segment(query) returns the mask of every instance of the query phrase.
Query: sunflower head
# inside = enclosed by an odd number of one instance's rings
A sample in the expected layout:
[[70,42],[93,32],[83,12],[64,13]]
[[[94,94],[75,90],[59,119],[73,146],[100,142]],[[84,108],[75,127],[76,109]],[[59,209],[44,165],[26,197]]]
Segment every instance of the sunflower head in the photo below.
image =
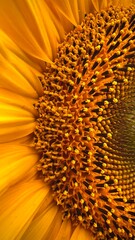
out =
[[135,26],[134,14],[135,10],[134,6],[128,9],[122,7],[117,9],[111,6],[108,10],[99,13],[86,15],[81,25],[79,25],[67,35],[63,43],[59,46],[56,59],[53,64],[46,64],[46,68],[44,74],[44,79],[41,79],[44,93],[35,106],[38,112],[37,126],[35,132],[35,146],[41,154],[41,158],[37,167],[46,182],[50,184],[54,198],[59,206],[61,206],[63,214],[63,218],[70,218],[75,226],[80,224],[85,228],[90,230],[99,239],[132,239],[135,233],[135,135],[135,128],[134,124],[135,108],[135,38],[134,34]]

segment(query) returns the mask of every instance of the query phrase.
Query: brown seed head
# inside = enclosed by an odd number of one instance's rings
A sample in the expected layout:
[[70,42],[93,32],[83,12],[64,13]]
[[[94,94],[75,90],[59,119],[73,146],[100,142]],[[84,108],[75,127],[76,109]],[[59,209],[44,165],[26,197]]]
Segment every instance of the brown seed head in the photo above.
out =
[[135,29],[135,7],[132,6],[128,9],[110,7],[107,11],[103,11],[94,15],[90,14],[85,17],[83,22],[70,33],[66,37],[64,42],[59,46],[57,56],[53,64],[46,64],[44,77],[41,81],[44,93],[35,106],[38,112],[37,126],[35,132],[35,146],[41,154],[41,158],[38,164],[38,170],[42,173],[44,180],[50,184],[55,201],[62,207],[63,214],[63,218],[70,218],[74,225],[80,224],[85,228],[93,232],[97,239],[132,239],[135,235],[135,37],[134,33]]

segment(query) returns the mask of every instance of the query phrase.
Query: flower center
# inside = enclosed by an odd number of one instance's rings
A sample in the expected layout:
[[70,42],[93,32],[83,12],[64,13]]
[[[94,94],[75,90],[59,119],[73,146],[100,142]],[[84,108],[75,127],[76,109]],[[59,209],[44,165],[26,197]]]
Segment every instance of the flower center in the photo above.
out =
[[93,232],[98,239],[129,239],[135,236],[135,79],[135,37],[134,33],[135,29],[135,9],[132,5],[130,9],[110,7],[107,11],[103,11],[94,15],[90,14],[85,17],[82,23],[67,35],[63,43],[59,46],[56,59],[53,64],[46,64],[44,77],[41,81],[43,88],[43,96],[39,98],[38,103],[34,105],[38,112],[38,117],[34,140],[36,149],[40,152],[41,158],[37,167],[43,177],[45,182],[49,183],[55,200],[62,208],[63,218],[70,218],[74,225],[80,224],[85,228]]

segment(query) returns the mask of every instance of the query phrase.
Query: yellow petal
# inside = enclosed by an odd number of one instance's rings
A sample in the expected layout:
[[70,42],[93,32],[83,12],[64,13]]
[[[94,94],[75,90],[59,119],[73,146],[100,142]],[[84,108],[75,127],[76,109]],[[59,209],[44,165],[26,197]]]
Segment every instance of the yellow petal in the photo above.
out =
[[127,7],[131,5],[134,1],[135,0],[109,0],[109,5],[113,5],[118,6],[119,5]]
[[91,0],[96,11],[100,11],[106,8],[111,5],[112,5],[111,0]]
[[33,60],[21,50],[17,45],[17,44],[14,43],[14,41],[12,41],[8,35],[0,29],[0,50],[1,54],[5,56],[5,57],[9,59],[8,60],[12,59],[12,55],[18,56],[20,58],[25,62],[31,67],[32,67],[32,69],[36,71],[37,69],[37,73],[41,72],[41,67],[40,65],[35,62],[37,61],[31,61]]
[[[66,1],[63,5],[63,1],[59,1],[55,1],[55,2],[52,0],[46,0],[46,2],[50,10],[50,12],[51,18],[55,25],[58,33],[59,33],[60,38],[58,42],[57,43],[56,47],[57,47],[59,42],[60,42],[64,39],[65,35],[66,34],[73,29],[73,22],[76,26],[76,22],[77,23],[73,13],[72,14],[71,1]],[[55,57],[57,48],[53,48],[54,56]],[[69,12],[64,12],[64,10],[65,9],[68,8]],[[72,2],[76,2],[75,4],[77,4],[77,2],[78,1],[74,1]],[[62,2],[62,6],[61,3],[61,2]],[[64,9],[62,8],[64,7]]]
[[33,147],[33,133],[32,133],[28,135],[20,138],[15,139],[11,139],[10,142],[11,144],[16,145],[22,145],[26,146]]
[[22,126],[28,123],[34,122],[34,120],[33,115],[29,112],[22,108],[17,107],[10,104],[4,104],[4,103],[0,105],[1,116],[0,117],[0,126],[3,127],[8,127],[8,125],[11,126],[16,127],[20,125],[22,125]]
[[5,143],[3,142],[8,142],[28,135],[34,131],[35,125],[35,119],[34,114],[36,114],[33,106],[32,105],[32,100],[25,98],[13,93],[11,93],[3,89],[0,89],[0,142]]
[[6,130],[6,125],[4,126],[2,131],[0,133],[0,143],[4,143],[9,142],[13,140],[15,140],[19,138],[21,138],[28,135],[32,133],[35,128],[35,123],[26,123],[28,124],[23,124],[23,126],[20,126],[22,125],[15,127],[16,126],[12,127],[9,127],[9,125],[7,129]]
[[[61,221],[61,220],[57,218],[58,211],[58,207],[54,205],[50,205],[47,210],[43,211],[43,213],[39,217],[35,219],[25,233],[23,237],[23,239],[28,240],[34,239],[35,240],[40,240],[44,239],[48,240],[49,234],[50,232],[50,235],[52,230],[53,232],[53,229],[57,221]],[[54,240],[56,239],[52,239],[50,240]]]
[[85,14],[88,13],[94,13],[94,11],[98,9],[98,5],[97,5],[96,1],[89,0],[81,1],[83,0],[78,0],[78,4],[79,18],[79,20],[80,24],[83,19]]
[[[18,94],[32,97],[33,95],[33,98],[37,98],[37,94],[35,90],[32,87],[24,76],[19,72],[18,71],[13,65],[2,57],[0,55],[0,65],[1,79],[0,86],[14,92],[18,93]],[[21,66],[21,63],[19,63],[18,66]],[[23,63],[22,66],[23,68]],[[27,74],[27,69],[26,72]]]
[[76,227],[72,235],[70,240],[95,240],[95,238],[91,235],[90,231],[86,230],[83,228],[79,226],[77,227]]
[[11,38],[17,45],[29,55],[44,61],[51,61],[53,54],[53,49],[57,44],[60,38],[57,30],[54,23],[51,18],[51,13],[45,1],[41,0],[42,1],[26,1],[28,0],[20,1],[21,0],[14,1],[10,0],[8,1],[2,1],[0,11],[0,26]]
[[62,218],[61,209],[58,209],[57,215],[56,216],[52,223],[44,235],[44,239],[51,240],[56,240],[56,236],[60,229],[62,222]]
[[99,6],[100,2],[103,2],[105,0],[91,0],[93,4],[96,11],[99,11]]
[[20,181],[22,178],[26,178],[32,168],[35,168],[36,162],[37,162],[39,157],[33,149],[29,147],[19,145],[0,144],[0,191],[6,191],[6,189],[10,186],[14,185],[15,183]]
[[55,240],[70,240],[71,232],[71,221],[67,220],[66,220],[61,224],[61,227],[58,233],[57,235],[56,233],[56,237]]
[[12,41],[7,41],[9,40],[0,30],[0,37],[2,37],[0,43],[0,66],[1,76],[0,87],[2,87],[10,90],[11,91],[16,92],[19,94],[34,98],[37,98],[39,94],[41,94],[42,91],[41,84],[37,76],[38,76],[42,77],[41,73],[34,68],[34,64],[33,66],[26,63],[25,54],[21,55],[21,54],[18,48],[14,45]]
[[15,93],[14,93],[2,88],[0,88],[0,105],[5,104],[9,106],[13,106],[18,108],[18,109],[27,111],[30,115],[30,112],[32,117],[37,115],[37,113],[33,105],[33,104],[37,100],[33,99],[19,95]]
[[[59,21],[58,25],[56,25],[59,32],[59,28],[62,27],[63,27],[66,33],[67,33],[73,29],[73,25],[75,25],[75,26],[80,23],[84,17],[85,13],[93,12],[96,10],[95,5],[92,0],[86,0],[84,1],[80,0],[74,1],[70,0],[66,1],[61,1],[63,0],[58,1],[58,0],[54,2],[53,0],[46,0],[47,3],[50,8],[55,14],[55,15]],[[61,34],[60,34],[62,39],[63,39],[63,35]]]
[[[76,26],[79,22],[79,14],[80,14],[78,6],[78,1],[69,1],[70,3],[70,5],[74,19],[75,24]],[[85,5],[85,1],[83,1],[84,3]]]
[[12,188],[8,190],[6,194],[3,195],[0,200],[1,211],[0,224],[0,238],[4,240],[13,240],[17,239],[19,240],[21,239],[16,236],[24,233],[24,232],[28,227],[30,223],[33,219],[44,200],[48,192],[48,188],[42,186],[44,185],[39,181],[36,181],[36,180],[31,182],[19,184]]
[[74,7],[76,7],[78,6],[70,1],[66,1],[61,0],[53,2],[53,5],[54,7],[57,11],[58,12],[67,18],[73,25],[77,25],[77,22],[74,15]]

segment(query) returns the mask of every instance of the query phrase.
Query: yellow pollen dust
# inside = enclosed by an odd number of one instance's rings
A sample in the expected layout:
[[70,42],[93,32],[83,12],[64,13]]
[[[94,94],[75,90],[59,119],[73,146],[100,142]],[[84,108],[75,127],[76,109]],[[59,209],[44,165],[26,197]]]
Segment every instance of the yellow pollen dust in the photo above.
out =
[[37,165],[37,170],[43,180],[49,184],[53,197],[57,204],[61,206],[63,219],[70,219],[74,226],[80,225],[89,230],[97,240],[110,239],[127,240],[134,239],[135,235],[135,34],[135,8],[132,4],[130,8],[118,7],[111,7],[106,10],[92,14],[87,14],[81,24],[67,35],[63,43],[59,45],[56,58],[52,64],[45,62],[44,78],[40,79],[43,90],[43,94],[34,105],[38,115],[34,136],[34,144],[41,157]]

